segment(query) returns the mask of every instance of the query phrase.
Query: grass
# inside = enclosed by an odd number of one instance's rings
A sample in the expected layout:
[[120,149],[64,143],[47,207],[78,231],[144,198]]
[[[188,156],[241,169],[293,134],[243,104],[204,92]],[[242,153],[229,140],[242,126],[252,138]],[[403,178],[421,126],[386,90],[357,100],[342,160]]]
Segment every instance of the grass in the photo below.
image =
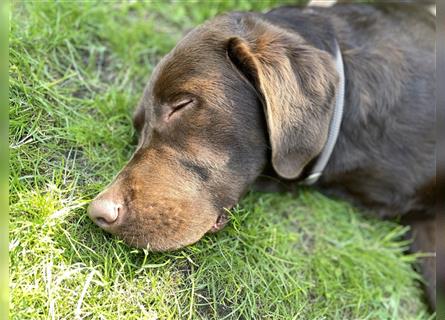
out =
[[407,243],[400,239],[407,230],[395,224],[366,218],[347,204],[328,199],[313,191],[302,189],[292,194],[269,194],[251,193],[231,212],[232,222],[221,232],[183,250],[164,254],[154,254],[130,248],[99,230],[86,216],[86,204],[106,185],[125,163],[134,148],[134,131],[131,126],[130,115],[156,62],[171,49],[184,31],[220,12],[231,10],[263,10],[284,2],[274,0],[251,3],[230,0],[222,2],[146,2],[97,3],[93,2],[13,2],[10,24],[10,109],[10,234],[10,319],[358,319],[425,319],[430,318],[422,301],[417,274],[411,269],[415,256],[403,255]]

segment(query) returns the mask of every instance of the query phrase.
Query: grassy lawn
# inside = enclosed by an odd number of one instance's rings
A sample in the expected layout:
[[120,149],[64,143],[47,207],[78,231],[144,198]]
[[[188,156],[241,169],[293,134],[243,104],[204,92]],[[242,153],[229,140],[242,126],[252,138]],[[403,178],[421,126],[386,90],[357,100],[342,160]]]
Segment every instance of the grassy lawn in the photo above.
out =
[[10,235],[10,319],[358,319],[425,319],[429,317],[411,264],[416,258],[402,254],[408,244],[401,239],[406,230],[396,224],[368,219],[345,203],[330,200],[313,191],[302,189],[292,194],[269,194],[251,193],[231,212],[232,222],[219,234],[207,236],[197,244],[180,251],[164,254],[154,254],[130,248],[98,229],[86,216],[86,205],[112,178],[125,163],[134,148],[134,131],[131,125],[131,113],[156,62],[173,47],[184,31],[221,12],[231,10],[264,10],[283,2],[278,1],[246,2],[230,0],[222,2],[133,3],[51,2],[13,3],[10,25]]

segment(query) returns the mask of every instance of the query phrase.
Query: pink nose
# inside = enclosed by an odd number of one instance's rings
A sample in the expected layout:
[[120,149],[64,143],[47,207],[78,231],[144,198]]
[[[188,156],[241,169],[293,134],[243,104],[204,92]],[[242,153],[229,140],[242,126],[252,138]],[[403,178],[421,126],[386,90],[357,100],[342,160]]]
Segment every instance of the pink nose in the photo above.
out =
[[94,200],[90,205],[88,209],[88,214],[95,223],[101,227],[106,227],[114,223],[118,218],[121,211],[121,206],[117,204],[110,200]]

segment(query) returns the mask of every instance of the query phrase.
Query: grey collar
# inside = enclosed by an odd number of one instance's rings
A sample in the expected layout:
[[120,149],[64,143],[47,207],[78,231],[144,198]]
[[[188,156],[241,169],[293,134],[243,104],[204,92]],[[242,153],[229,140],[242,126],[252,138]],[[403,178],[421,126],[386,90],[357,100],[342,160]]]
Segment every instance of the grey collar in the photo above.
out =
[[345,85],[344,66],[341,52],[338,44],[335,40],[336,48],[336,69],[339,75],[339,85],[335,100],[335,106],[330,124],[327,141],[316,161],[308,175],[300,183],[304,185],[311,185],[317,182],[326,166],[329,160],[337,140],[343,116],[344,103]]

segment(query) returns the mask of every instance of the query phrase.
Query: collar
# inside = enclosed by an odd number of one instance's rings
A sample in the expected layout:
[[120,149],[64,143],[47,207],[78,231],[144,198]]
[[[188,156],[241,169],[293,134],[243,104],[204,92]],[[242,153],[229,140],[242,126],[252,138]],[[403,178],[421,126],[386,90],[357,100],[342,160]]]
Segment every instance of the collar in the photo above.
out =
[[336,69],[339,75],[339,87],[335,97],[335,105],[333,115],[330,124],[327,141],[316,161],[306,178],[304,178],[299,184],[310,185],[316,183],[322,174],[330,158],[337,140],[343,116],[344,103],[345,85],[344,66],[341,52],[337,41],[335,41],[336,51],[336,55],[335,59]]

